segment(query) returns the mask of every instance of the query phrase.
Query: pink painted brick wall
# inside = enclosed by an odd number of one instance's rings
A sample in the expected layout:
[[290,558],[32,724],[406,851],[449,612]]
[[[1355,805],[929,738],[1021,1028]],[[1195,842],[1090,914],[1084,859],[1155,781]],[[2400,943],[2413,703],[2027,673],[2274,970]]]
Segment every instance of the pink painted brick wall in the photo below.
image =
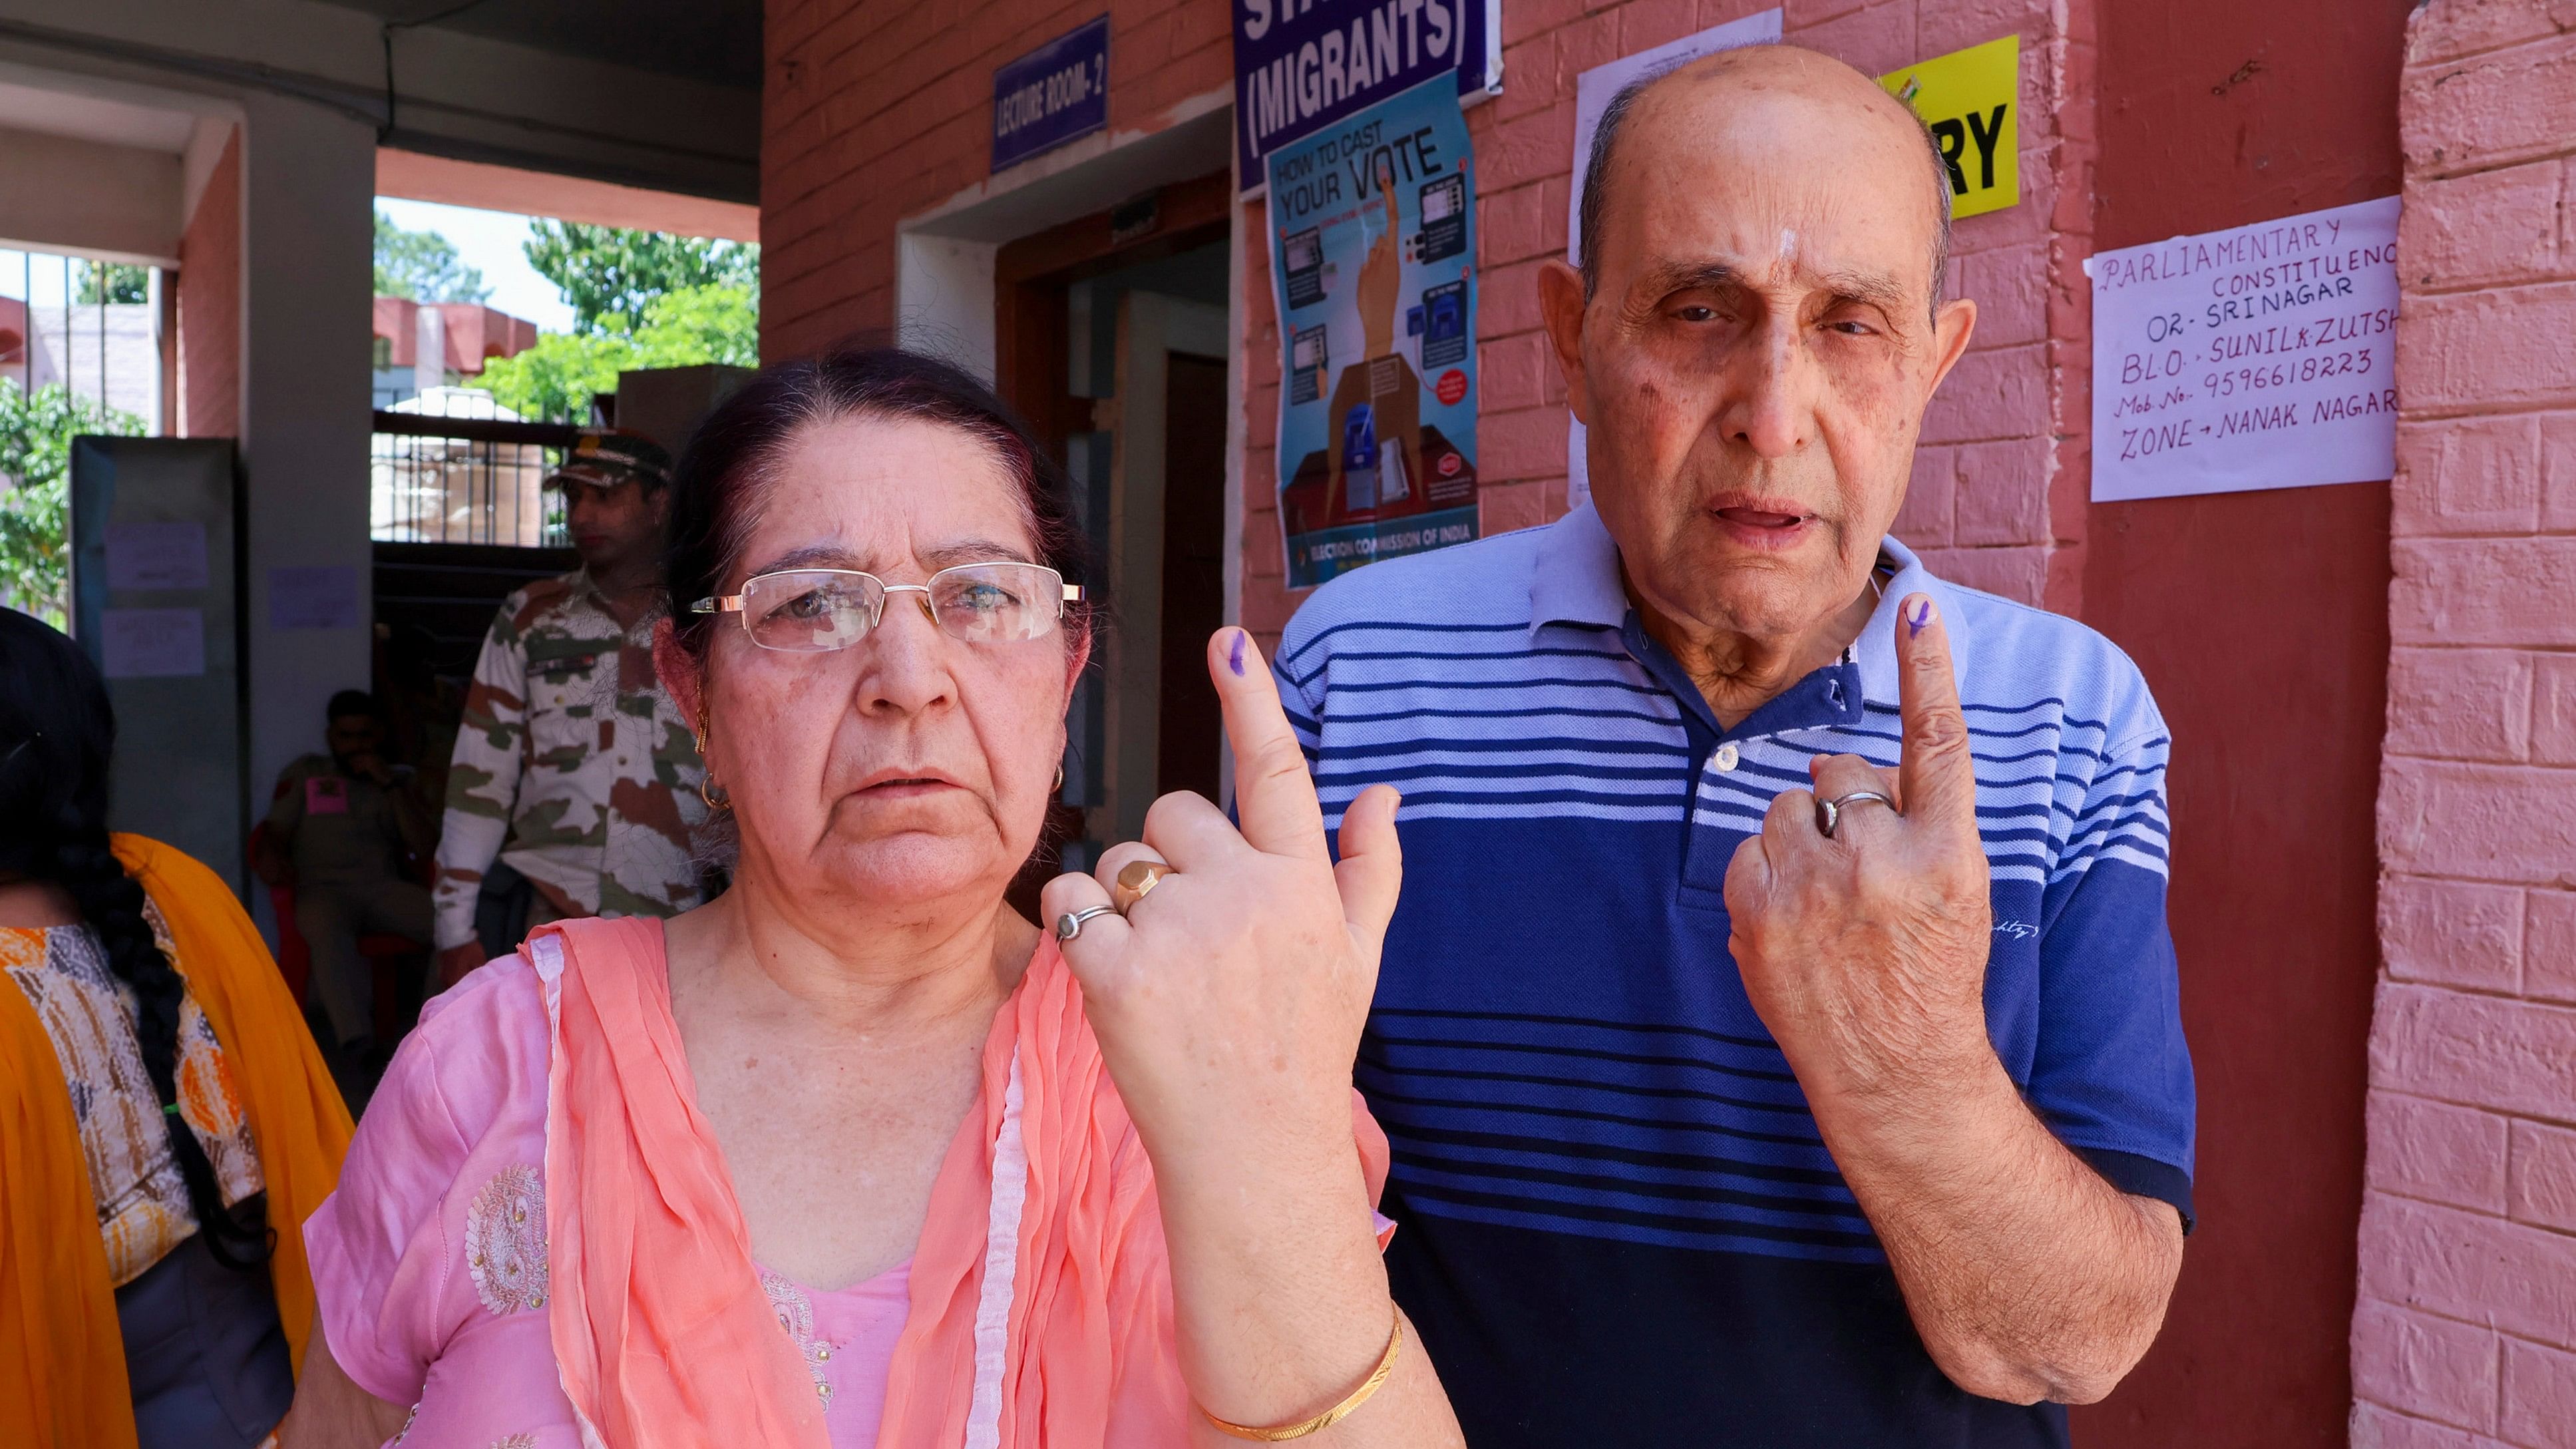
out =
[[[1786,37],[1877,72],[2015,32],[2023,38],[2020,206],[1958,224],[1952,284],[1985,312],[1971,353],[1933,406],[1899,533],[1951,578],[2071,612],[2076,608],[2089,459],[2089,294],[2079,264],[2089,251],[2094,53],[2091,6],[2044,0],[1785,0]],[[985,178],[993,66],[1099,12],[1097,0],[985,0],[969,5],[892,0],[770,0],[763,150],[764,349],[786,355],[894,322],[896,225]],[[1537,323],[1535,271],[1564,248],[1577,75],[1603,61],[1765,8],[1764,0],[1504,0],[1505,93],[1468,114],[1479,163],[1482,527],[1489,534],[1548,522],[1566,509],[1564,390]],[[1262,206],[1242,215],[1248,299],[1241,321],[1247,384],[1243,622],[1272,639],[1301,600],[1285,590],[1272,471],[1279,371]],[[1112,128],[1152,129],[1177,101],[1227,84],[1232,74],[1226,0],[1112,0]]]
[[[1972,350],[1932,405],[1898,533],[1946,577],[2072,613],[2079,603],[2080,549],[2089,474],[2089,294],[2079,263],[2092,250],[2089,188],[2094,147],[2092,6],[2025,0],[1783,0],[1785,39],[1840,57],[1872,74],[2016,32],[2022,37],[2021,202],[2017,208],[1961,221],[1955,230],[1952,291],[1978,299],[1983,314]],[[1767,8],[1770,0],[1504,0],[1505,93],[1468,113],[1478,164],[1481,525],[1486,535],[1548,522],[1567,509],[1564,386],[1539,327],[1534,281],[1540,262],[1564,254],[1578,74],[1608,60]],[[1271,445],[1278,401],[1278,337],[1270,302],[1264,209],[1244,207],[1245,269],[1253,284],[1242,326],[1249,373],[1243,623],[1269,640],[1303,599],[1283,586]]]
[[995,67],[1104,13],[1111,15],[1110,125],[1113,131],[1155,130],[1176,103],[1230,84],[1233,69],[1226,0],[771,0],[766,7],[762,208],[764,352],[772,357],[806,352],[862,330],[891,330],[895,319],[895,230],[900,221],[943,203],[989,176],[992,76]]
[[2353,1443],[2366,1449],[2576,1446],[2576,883],[2576,363],[2565,341],[2576,321],[2576,0],[2436,0],[2414,16],[2400,104],[2406,171],[2399,265],[2404,296],[2398,335],[2399,437],[2393,508],[2392,658],[2379,819],[2383,969],[2373,1030],[2359,1297],[2352,1330]]

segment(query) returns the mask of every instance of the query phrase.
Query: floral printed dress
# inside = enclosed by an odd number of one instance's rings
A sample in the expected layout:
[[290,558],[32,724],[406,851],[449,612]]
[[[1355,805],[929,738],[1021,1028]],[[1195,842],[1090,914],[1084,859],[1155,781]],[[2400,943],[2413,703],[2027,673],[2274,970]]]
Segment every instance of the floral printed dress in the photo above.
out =
[[[387,1401],[415,1406],[397,1442],[409,1449],[582,1449],[572,1410],[562,1390],[549,1327],[544,1157],[549,1053],[547,1014],[534,971],[516,955],[480,969],[431,1004],[394,1059],[361,1124],[335,1194],[305,1225],[324,1331],[336,1361],[360,1387]],[[888,1368],[909,1308],[907,1265],[842,1291],[811,1290],[769,1271],[761,1279],[781,1327],[805,1359],[835,1449],[866,1449],[876,1443]]]
[[[199,1230],[185,1185],[170,1149],[161,1106],[136,1040],[134,994],[115,977],[100,940],[86,924],[40,928],[0,928],[0,969],[28,999],[52,1043],[73,1104],[113,1286],[123,1288]],[[227,1205],[236,1205],[264,1189],[262,1175],[237,1084],[207,1019],[192,997],[183,1000],[178,1037],[177,1080],[180,1114],[204,1148]],[[158,906],[146,903],[145,915],[164,954],[176,957]]]

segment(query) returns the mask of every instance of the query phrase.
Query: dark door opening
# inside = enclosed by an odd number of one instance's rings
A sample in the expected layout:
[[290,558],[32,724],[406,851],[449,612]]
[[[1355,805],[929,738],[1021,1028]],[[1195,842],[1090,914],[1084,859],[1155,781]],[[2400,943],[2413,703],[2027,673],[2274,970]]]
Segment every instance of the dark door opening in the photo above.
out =
[[1035,855],[1012,889],[1013,904],[1033,911],[1037,886],[1059,869],[1088,869],[1109,842],[1137,835],[1144,807],[1159,793],[1185,789],[1221,799],[1222,727],[1203,661],[1205,643],[1225,615],[1228,241],[1232,233],[1233,188],[1221,173],[1168,186],[1135,201],[1002,245],[995,258],[996,384],[1070,474],[1077,516],[1092,545],[1095,567],[1086,584],[1110,615],[1069,710],[1065,779]]
[[1165,792],[1187,790],[1219,799],[1221,716],[1204,662],[1207,640],[1224,620],[1224,564],[1226,365],[1221,361],[1172,352],[1166,376],[1160,701],[1157,744],[1159,789]]

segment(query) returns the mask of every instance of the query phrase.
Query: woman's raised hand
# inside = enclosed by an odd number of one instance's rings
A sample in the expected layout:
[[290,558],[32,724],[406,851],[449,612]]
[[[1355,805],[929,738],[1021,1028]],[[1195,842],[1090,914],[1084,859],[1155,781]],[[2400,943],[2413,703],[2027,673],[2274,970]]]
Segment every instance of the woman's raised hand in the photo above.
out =
[[[1458,1446],[1458,1430],[1426,1353],[1401,1349],[1355,1136],[1351,1075],[1401,877],[1393,788],[1373,785],[1345,810],[1338,866],[1327,848],[1317,794],[1265,661],[1239,628],[1214,635],[1207,657],[1235,754],[1239,831],[1211,802],[1192,794],[1164,795],[1149,811],[1142,841],[1112,848],[1094,876],[1061,875],[1043,893],[1048,921],[1109,903],[1122,870],[1140,860],[1172,867],[1140,900],[1119,891],[1127,915],[1095,915],[1063,946],[1109,1069],[1149,1155],[1171,1263],[1182,1375],[1205,1413],[1242,1425],[1293,1425],[1346,1403],[1395,1350],[1384,1388],[1314,1442],[1361,1449]],[[1202,1425],[1196,1442],[1227,1443]]]
[[1281,1150],[1272,1168],[1317,1167],[1309,1152],[1352,1164],[1351,1070],[1374,988],[1381,946],[1402,878],[1392,787],[1372,786],[1345,811],[1338,866],[1328,851],[1317,794],[1265,661],[1244,631],[1229,627],[1212,636],[1207,658],[1235,754],[1239,830],[1212,802],[1192,793],[1165,794],[1147,814],[1143,840],[1108,850],[1095,877],[1069,873],[1048,884],[1043,899],[1049,928],[1065,914],[1108,903],[1119,872],[1135,860],[1166,861],[1172,870],[1121,916],[1093,916],[1063,948],[1113,1077],[1163,1179],[1187,1165],[1233,1176],[1265,1142]]

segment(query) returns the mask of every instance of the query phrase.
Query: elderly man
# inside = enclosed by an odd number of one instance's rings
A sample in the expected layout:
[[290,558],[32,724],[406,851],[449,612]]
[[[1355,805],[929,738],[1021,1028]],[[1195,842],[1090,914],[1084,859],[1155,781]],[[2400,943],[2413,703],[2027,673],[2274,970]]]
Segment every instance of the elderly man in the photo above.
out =
[[1869,79],[1817,54],[1774,46],[1708,58],[1620,95],[1602,121],[1583,198],[1583,265],[1542,276],[1543,313],[1588,442],[1594,501],[1549,527],[1361,570],[1317,593],[1285,635],[1278,672],[1331,814],[1377,780],[1402,787],[1406,874],[1357,1079],[1394,1143],[1392,1277],[1478,1449],[1586,1444],[2062,1446],[2066,1403],[2101,1398],[2140,1357],[2160,1324],[2188,1226],[2194,1101],[2165,912],[2164,725],[2134,665],[2082,625],[1937,580],[1887,531],[1899,508],[1924,407],[1969,340],[1974,304],[1941,297],[1948,194],[1920,123]]

